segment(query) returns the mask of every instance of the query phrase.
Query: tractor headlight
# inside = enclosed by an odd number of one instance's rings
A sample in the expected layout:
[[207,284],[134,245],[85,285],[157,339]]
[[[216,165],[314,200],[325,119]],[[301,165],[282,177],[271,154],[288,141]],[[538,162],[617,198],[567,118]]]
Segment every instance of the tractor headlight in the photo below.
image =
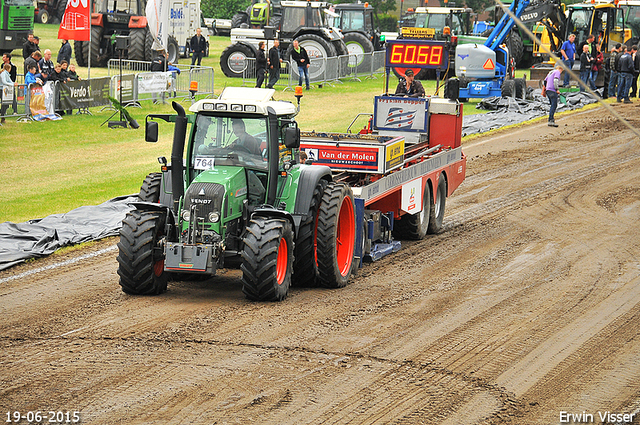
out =
[[183,220],[188,222],[189,220],[190,222],[190,211],[188,210],[183,210],[181,215]]
[[219,221],[220,217],[220,216],[219,212],[215,211],[211,212],[208,214],[209,222],[216,223]]

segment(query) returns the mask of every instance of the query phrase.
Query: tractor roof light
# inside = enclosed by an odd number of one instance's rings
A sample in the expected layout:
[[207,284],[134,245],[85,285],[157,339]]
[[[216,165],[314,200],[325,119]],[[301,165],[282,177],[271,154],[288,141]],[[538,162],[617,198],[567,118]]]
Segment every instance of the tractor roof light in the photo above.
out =
[[451,35],[451,30],[449,26],[445,26],[443,29],[443,34],[449,36],[447,35]]

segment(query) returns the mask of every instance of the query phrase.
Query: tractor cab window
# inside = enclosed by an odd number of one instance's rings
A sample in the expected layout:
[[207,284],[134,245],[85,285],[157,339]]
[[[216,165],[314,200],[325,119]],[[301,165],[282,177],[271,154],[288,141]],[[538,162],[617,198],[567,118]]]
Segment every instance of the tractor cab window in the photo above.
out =
[[213,169],[217,166],[235,166],[261,170],[268,170],[267,129],[266,117],[222,117],[203,115],[198,115],[196,122],[195,135],[192,145],[191,160],[191,166],[195,170],[201,170]]
[[6,2],[5,0],[5,5],[10,6],[31,6],[33,5],[33,1],[31,0],[7,0]]
[[586,39],[590,32],[589,26],[590,22],[591,11],[587,10],[576,9],[572,11],[571,17],[568,26],[569,30],[569,34],[572,33],[576,35],[576,39],[575,42],[576,46]]
[[356,31],[364,29],[364,19],[362,11],[343,11],[341,17],[341,21],[340,28],[345,31]]
[[288,8],[284,8],[284,12],[283,17],[281,20],[282,28],[282,32],[288,33],[293,32],[300,27],[305,25],[305,7],[290,7]]
[[139,14],[138,9],[138,4],[137,0],[105,0],[105,1],[97,3],[98,13],[118,13],[135,14],[135,15]]
[[320,8],[312,8],[310,15],[310,22],[307,23],[307,26],[312,27],[319,27],[323,26],[323,22]]

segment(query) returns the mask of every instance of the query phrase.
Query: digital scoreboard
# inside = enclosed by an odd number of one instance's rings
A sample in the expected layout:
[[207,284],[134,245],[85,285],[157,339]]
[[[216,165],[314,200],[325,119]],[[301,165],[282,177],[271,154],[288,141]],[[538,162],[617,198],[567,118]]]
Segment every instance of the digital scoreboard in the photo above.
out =
[[448,64],[448,43],[443,41],[404,39],[394,40],[386,42],[386,67],[420,68],[437,69],[446,69]]

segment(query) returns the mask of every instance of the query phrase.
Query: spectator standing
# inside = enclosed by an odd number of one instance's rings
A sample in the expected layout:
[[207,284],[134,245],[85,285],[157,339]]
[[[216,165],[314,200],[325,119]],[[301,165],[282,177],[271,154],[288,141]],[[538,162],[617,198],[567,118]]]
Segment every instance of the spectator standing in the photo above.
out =
[[35,51],[29,57],[25,59],[24,64],[24,75],[28,74],[30,66],[35,66],[37,70],[37,73],[39,73],[39,62],[42,57],[41,53],[39,51]]
[[265,78],[266,69],[267,65],[267,59],[265,55],[265,41],[260,41],[258,46],[258,50],[256,56],[256,88],[261,88]]
[[[595,90],[595,84],[591,80],[591,76],[592,66],[596,61],[590,53],[590,44],[583,44],[583,50],[580,57],[580,78],[583,83],[587,86],[593,90]],[[582,85],[580,87],[580,92],[586,91]]]
[[558,100],[558,89],[560,81],[560,77],[562,72],[562,64],[556,63],[555,69],[548,73],[545,78],[544,83],[546,90],[546,95],[549,100],[550,104],[548,123],[548,126],[555,127],[559,127],[555,122],[554,115],[557,108]]
[[621,49],[621,44],[617,43],[615,47],[613,48],[609,57],[607,60],[609,64],[610,73],[610,77],[608,87],[608,97],[612,97],[616,95],[617,91],[618,80],[618,76],[617,65],[619,58],[618,54],[620,53]]
[[190,41],[190,48],[192,52],[192,61],[191,66],[195,65],[197,59],[197,65],[201,67],[201,61],[206,53],[206,41],[202,33],[201,28],[196,28],[196,35],[193,36]]
[[412,69],[407,69],[405,73],[405,77],[401,78],[396,89],[395,94],[399,96],[410,97],[421,97],[425,96],[425,91],[420,81],[414,79],[414,73]]
[[279,79],[280,69],[280,63],[283,61],[280,57],[279,46],[280,44],[278,39],[276,39],[271,49],[269,49],[268,58],[269,79],[266,88],[273,88]]
[[[22,51],[23,57],[23,59],[26,59],[32,55],[32,53],[39,49],[36,46],[33,33],[28,34],[28,38],[23,45]],[[28,71],[25,70],[25,75]]]
[[[603,68],[604,58],[600,45],[595,46],[596,51],[593,56],[595,61],[592,66],[591,79],[593,86],[592,90],[596,91],[596,81],[598,77],[599,73]],[[603,94],[607,90],[603,88]]]
[[[9,105],[5,101],[3,97],[4,89],[5,87],[13,89],[14,83],[11,79],[10,73],[11,67],[9,64],[5,63],[0,74],[0,118],[0,124],[5,122],[5,115]],[[15,97],[15,93],[11,92],[14,99]],[[14,114],[16,112],[14,106]]]
[[61,63],[65,61],[70,64],[72,53],[72,49],[70,44],[68,40],[62,39],[62,44],[58,53],[57,59],[57,63]]
[[632,102],[629,98],[629,93],[631,86],[633,76],[634,68],[633,60],[630,53],[627,50],[626,45],[622,45],[622,54],[619,60],[619,77],[620,81],[617,96],[617,102],[632,103]]
[[575,34],[570,34],[569,38],[562,45],[560,50],[563,62],[567,68],[565,72],[564,79],[564,87],[568,87],[570,83],[570,74],[568,71],[571,71],[573,66],[575,62],[576,53],[575,38],[576,38]]
[[[9,72],[11,81],[15,84],[17,80],[17,66],[11,62],[12,55],[9,53],[4,53],[2,59],[3,63],[2,65],[8,64],[11,68]],[[14,114],[17,114],[17,97],[15,91],[14,92],[12,106]]]
[[41,75],[41,79],[45,82],[48,80],[49,76],[53,74],[54,70],[54,64],[51,60],[52,54],[50,50],[46,49],[43,56],[39,62],[39,66]]
[[291,53],[291,57],[296,63],[298,67],[299,79],[299,83],[298,85],[302,86],[302,78],[304,74],[306,89],[309,90],[310,88],[309,72],[308,71],[310,65],[310,61],[307,52],[304,47],[300,46],[298,40],[293,40],[293,49]]
[[173,95],[174,99],[177,95],[177,78],[181,71],[178,67],[174,66],[170,61],[167,66],[167,70],[172,73],[171,74],[172,81],[171,82],[171,91]]
[[633,45],[631,53],[634,65],[634,70],[632,80],[632,84],[631,89],[630,98],[636,97],[637,92],[637,81],[640,74],[640,55],[637,54],[638,49],[638,45]]

